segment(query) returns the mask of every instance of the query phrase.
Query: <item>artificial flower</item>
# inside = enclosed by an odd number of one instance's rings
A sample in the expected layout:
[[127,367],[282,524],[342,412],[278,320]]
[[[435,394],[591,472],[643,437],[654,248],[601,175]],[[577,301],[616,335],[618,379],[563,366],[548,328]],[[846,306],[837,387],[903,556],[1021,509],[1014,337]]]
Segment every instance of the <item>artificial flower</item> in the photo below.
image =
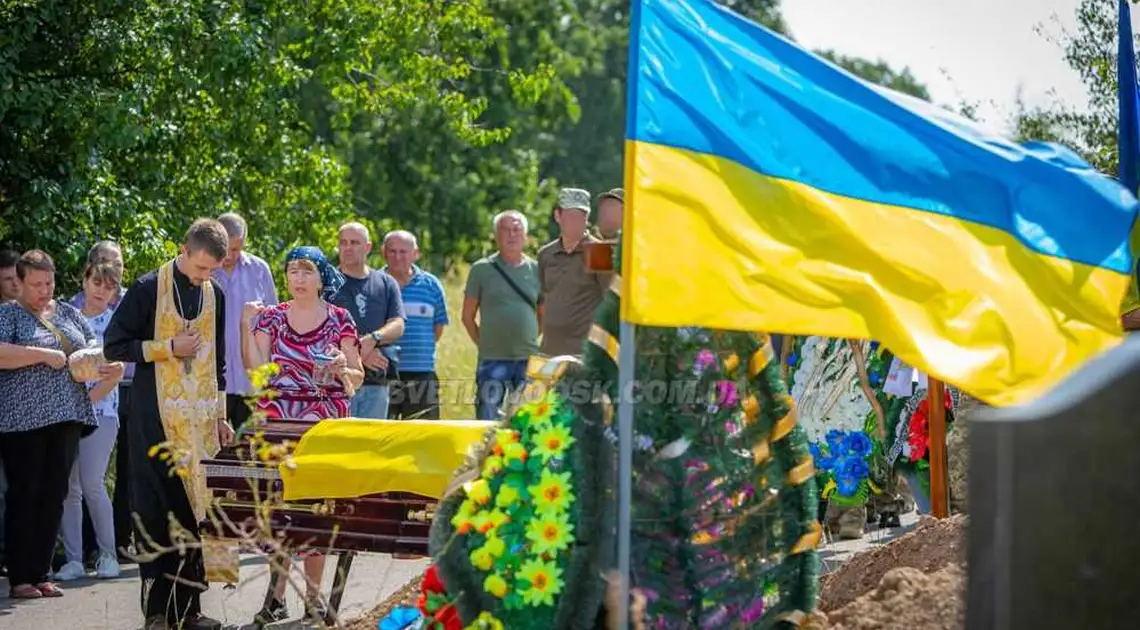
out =
[[531,547],[532,551],[537,554],[555,553],[567,549],[573,540],[573,526],[568,520],[568,516],[564,513],[556,514],[549,513],[538,516],[529,522],[526,533],[526,538],[532,542]]
[[869,436],[862,432],[858,431],[847,433],[845,443],[845,450],[850,453],[859,457],[865,457],[871,455],[874,446]]
[[510,429],[498,429],[496,431],[494,444],[492,448],[493,454],[502,456],[506,447],[510,444],[518,442],[519,438],[519,434],[516,430]]
[[492,510],[480,512],[473,517],[472,522],[475,529],[480,533],[486,535],[491,533],[501,525],[509,520],[506,514],[497,508]]
[[850,476],[858,480],[865,478],[870,474],[870,470],[866,461],[862,458],[849,455],[846,455],[838,459],[836,467],[836,475]]
[[496,496],[495,505],[499,508],[505,509],[514,505],[520,499],[520,492],[519,488],[513,485],[503,484],[500,488]]
[[831,455],[837,457],[844,453],[845,442],[846,442],[844,432],[832,429],[826,435],[826,441]]
[[498,455],[491,455],[486,458],[483,465],[481,473],[482,478],[489,480],[503,470],[504,464],[502,457]]
[[445,587],[436,565],[432,563],[425,572],[421,585],[421,590],[426,593],[445,593]]
[[483,585],[484,590],[490,594],[500,599],[505,597],[508,586],[505,580],[497,573],[492,573],[485,578]]
[[835,480],[838,493],[842,496],[847,497],[851,497],[858,491],[861,481],[861,479],[855,477],[843,475],[838,475]]
[[553,606],[553,598],[562,591],[563,583],[561,578],[562,570],[553,563],[531,558],[522,565],[518,575],[519,580],[530,586],[521,592],[524,600],[530,606]]
[[489,483],[484,479],[477,479],[466,483],[463,486],[467,496],[476,504],[482,506],[487,505],[493,497]]
[[504,624],[490,613],[483,610],[471,625],[467,626],[466,630],[504,630]]
[[477,548],[469,554],[472,565],[482,571],[490,571],[494,563],[494,559],[491,555],[490,551],[485,546]]
[[539,483],[528,487],[528,491],[538,512],[567,510],[573,498],[570,485],[571,472],[553,473],[547,469],[543,469]]
[[563,425],[552,426],[547,424],[534,434],[533,442],[535,446],[534,453],[542,458],[543,463],[547,464],[551,458],[562,457],[567,448],[575,442],[568,427]]
[[505,446],[503,456],[509,466],[515,462],[525,463],[527,459],[528,455],[526,447],[522,444],[515,442]]
[[813,459],[817,468],[823,471],[830,471],[834,469],[836,464],[836,459],[828,455],[824,454],[818,445],[814,443],[810,443],[809,448]]
[[735,381],[729,380],[721,380],[716,383],[717,396],[716,396],[717,404],[723,406],[730,406],[735,405],[739,398]]
[[493,559],[497,559],[503,556],[506,550],[506,546],[503,540],[492,533],[487,539],[481,548],[486,549],[487,551]]
[[697,373],[702,372],[716,364],[716,356],[710,349],[703,349],[698,352],[694,361],[693,368]]
[[462,620],[455,606],[447,604],[435,613],[431,619],[432,623],[428,624],[428,628],[432,630],[462,630]]
[[414,627],[414,624],[423,618],[423,614],[417,608],[404,606],[400,606],[391,610],[378,624],[378,630],[403,630]]
[[549,391],[544,397],[524,407],[531,419],[533,424],[542,423],[548,421],[555,411],[557,400],[557,396],[553,391]]

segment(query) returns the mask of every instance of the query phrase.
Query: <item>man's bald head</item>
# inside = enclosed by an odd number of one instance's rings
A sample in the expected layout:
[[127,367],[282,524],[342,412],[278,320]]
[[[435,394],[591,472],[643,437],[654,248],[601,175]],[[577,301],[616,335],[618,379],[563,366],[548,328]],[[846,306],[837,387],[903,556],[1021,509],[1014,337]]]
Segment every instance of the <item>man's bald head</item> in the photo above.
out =
[[341,269],[352,276],[364,273],[366,269],[368,256],[372,248],[372,244],[368,228],[359,222],[350,222],[341,226],[339,230],[338,249]]

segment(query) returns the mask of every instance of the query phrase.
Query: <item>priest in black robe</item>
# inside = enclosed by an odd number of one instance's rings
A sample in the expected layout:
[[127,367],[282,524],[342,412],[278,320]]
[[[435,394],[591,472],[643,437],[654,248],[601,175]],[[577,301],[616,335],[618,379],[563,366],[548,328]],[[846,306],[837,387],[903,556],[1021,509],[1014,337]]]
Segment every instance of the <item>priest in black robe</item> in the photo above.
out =
[[[214,630],[222,624],[201,614],[200,596],[207,584],[201,547],[190,544],[183,553],[173,548],[171,530],[183,529],[196,540],[209,498],[201,463],[233,440],[233,432],[225,418],[225,306],[222,291],[210,279],[226,254],[228,240],[222,225],[213,220],[198,220],[190,227],[178,258],[139,278],[125,295],[106,331],[104,352],[108,360],[136,363],[128,432],[131,484],[131,508],[138,531],[142,593],[141,600],[147,630]],[[169,549],[166,553],[154,554],[154,546]],[[155,545],[146,544],[146,535]]]

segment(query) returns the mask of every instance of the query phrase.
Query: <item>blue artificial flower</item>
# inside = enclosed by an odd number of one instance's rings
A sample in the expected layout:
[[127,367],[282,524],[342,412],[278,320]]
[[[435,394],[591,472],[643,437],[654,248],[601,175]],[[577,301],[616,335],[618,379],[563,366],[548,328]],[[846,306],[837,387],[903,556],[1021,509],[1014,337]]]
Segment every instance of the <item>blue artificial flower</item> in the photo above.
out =
[[841,496],[848,497],[853,496],[858,490],[862,480],[853,477],[845,476],[840,476],[836,478],[837,491]]
[[837,457],[845,453],[845,433],[844,433],[834,429],[827,433],[826,438],[830,454]]
[[875,386],[879,384],[881,380],[881,376],[877,373],[872,373],[868,374],[868,378],[870,385]]
[[835,458],[825,455],[817,444],[813,443],[809,443],[809,448],[816,467],[821,470],[828,471],[832,470],[835,465]]
[[878,341],[871,341],[870,344],[870,350],[873,351],[877,350],[880,344]]
[[870,472],[868,464],[861,458],[848,456],[843,458],[837,462],[837,476],[852,477],[860,481],[868,476]]
[[422,618],[422,614],[418,608],[402,606],[392,609],[387,616],[380,621],[378,625],[378,630],[405,630],[413,627]]
[[788,355],[787,359],[788,365],[795,366],[798,360],[798,355],[793,352]]
[[865,457],[870,455],[873,450],[873,443],[869,437],[864,432],[852,432],[847,434],[845,442],[845,447],[846,451],[859,457]]

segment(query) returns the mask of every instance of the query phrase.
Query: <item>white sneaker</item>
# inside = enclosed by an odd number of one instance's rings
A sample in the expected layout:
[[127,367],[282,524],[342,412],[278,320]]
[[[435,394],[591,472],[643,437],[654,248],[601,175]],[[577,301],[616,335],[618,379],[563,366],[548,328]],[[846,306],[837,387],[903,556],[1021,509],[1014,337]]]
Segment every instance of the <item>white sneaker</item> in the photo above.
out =
[[65,564],[55,575],[55,580],[63,582],[76,580],[86,577],[86,571],[82,562],[76,561],[72,561]]
[[105,579],[111,579],[119,577],[120,573],[120,566],[115,556],[108,554],[101,554],[96,565],[96,574],[98,578]]

